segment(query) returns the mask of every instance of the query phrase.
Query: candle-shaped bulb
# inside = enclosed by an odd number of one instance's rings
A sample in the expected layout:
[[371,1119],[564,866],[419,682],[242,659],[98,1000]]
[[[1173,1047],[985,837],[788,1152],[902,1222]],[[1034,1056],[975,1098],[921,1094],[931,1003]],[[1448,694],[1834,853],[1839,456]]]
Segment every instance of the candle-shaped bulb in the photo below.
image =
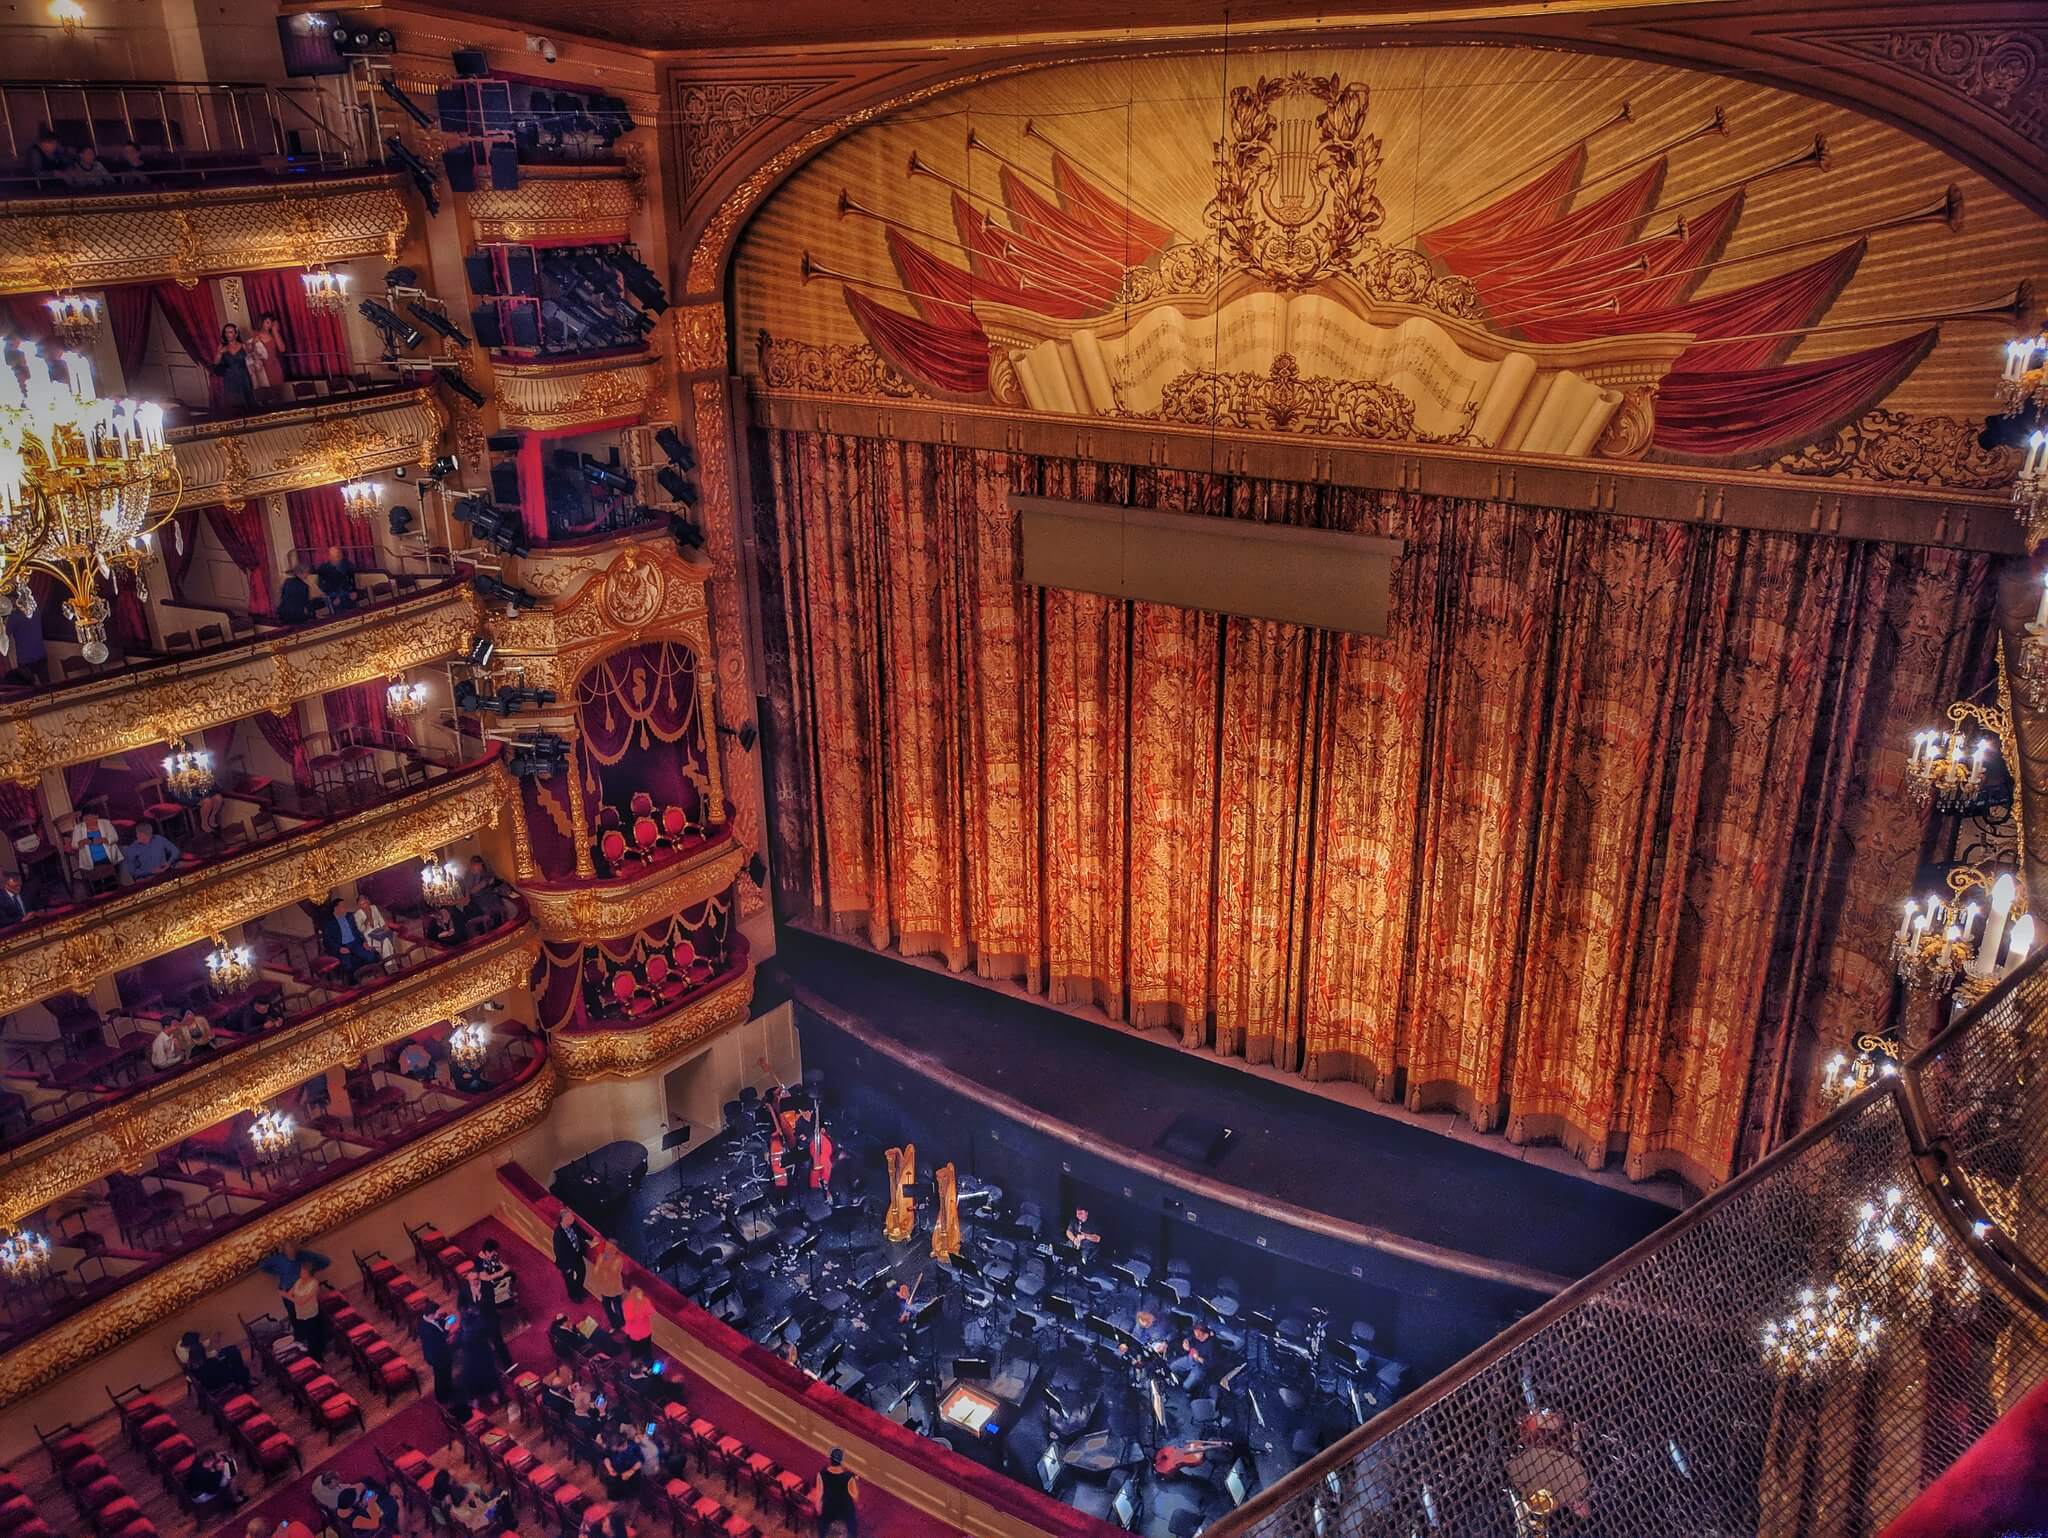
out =
[[2009,962],[2016,965],[2030,953],[2034,937],[2034,919],[2032,914],[2024,914],[2012,927],[2008,949]]
[[1991,895],[1991,905],[1993,912],[2002,917],[2009,913],[2016,896],[2016,885],[2013,875],[2009,872],[2001,874],[1993,885]]
[[1903,939],[1907,936],[1911,924],[1917,912],[1918,904],[1916,900],[1909,899],[1904,903],[1902,918],[1897,934],[1897,939]]

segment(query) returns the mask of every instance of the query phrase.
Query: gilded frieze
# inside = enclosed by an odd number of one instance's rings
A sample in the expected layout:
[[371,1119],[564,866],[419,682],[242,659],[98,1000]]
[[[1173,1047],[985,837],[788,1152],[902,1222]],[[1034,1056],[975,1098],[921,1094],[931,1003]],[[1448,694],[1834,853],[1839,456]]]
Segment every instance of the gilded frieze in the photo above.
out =
[[587,882],[553,888],[535,883],[523,884],[523,892],[544,936],[550,940],[603,939],[629,934],[693,906],[729,887],[750,855],[749,849],[727,837],[672,864],[663,864],[631,880]]
[[468,207],[478,242],[523,242],[569,240],[588,242],[620,242],[629,238],[629,223],[642,202],[639,182],[621,167],[526,167],[521,170],[519,185],[511,189],[479,188],[468,197]]
[[574,1081],[634,1077],[656,1066],[675,1053],[747,1018],[755,981],[755,969],[749,966],[740,976],[672,1014],[642,1027],[597,1028],[556,1032],[551,1039],[552,1057],[564,1076]]
[[14,1402],[251,1271],[265,1256],[318,1238],[539,1123],[561,1087],[556,1066],[544,1061],[525,1082],[499,1098],[360,1169],[341,1176],[300,1199],[184,1253],[152,1273],[0,1356],[0,1408]]
[[143,672],[88,680],[0,707],[0,778],[30,784],[46,770],[158,744],[263,711],[281,712],[300,699],[388,676],[461,652],[478,625],[476,603],[468,585],[453,585],[277,639],[252,641],[229,651]]
[[395,176],[380,173],[295,184],[288,189],[263,186],[97,194],[75,199],[34,198],[0,201],[0,293],[44,292],[60,287],[87,290],[109,285],[168,278],[189,286],[209,275],[343,261],[372,256],[396,260],[409,217]]
[[257,497],[341,482],[404,466],[427,465],[440,451],[448,417],[431,388],[358,397],[344,397],[233,421],[174,428],[169,433],[183,479],[182,500],[188,507],[220,502],[234,509]]
[[252,919],[290,902],[321,897],[340,883],[413,858],[497,824],[512,788],[508,773],[494,762],[293,838],[141,887],[51,922],[18,929],[0,943],[0,1014],[62,991],[86,989],[98,978]]
[[149,1154],[269,1100],[337,1064],[352,1063],[388,1043],[460,1014],[507,990],[525,987],[538,951],[538,935],[529,923],[475,949],[454,954],[347,1004],[272,1033],[259,1042],[199,1065],[152,1088],[144,1089],[91,1116],[8,1151],[0,1161],[0,1223],[11,1223],[115,1170],[134,1168]]
[[648,412],[661,386],[661,366],[655,359],[643,358],[562,364],[498,365],[494,371],[501,424],[507,428],[541,431],[642,417]]

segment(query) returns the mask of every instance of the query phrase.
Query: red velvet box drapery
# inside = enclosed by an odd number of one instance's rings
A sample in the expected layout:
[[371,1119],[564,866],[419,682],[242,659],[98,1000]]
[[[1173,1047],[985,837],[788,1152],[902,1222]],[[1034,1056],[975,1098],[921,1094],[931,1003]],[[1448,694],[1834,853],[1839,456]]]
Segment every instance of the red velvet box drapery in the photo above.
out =
[[600,807],[611,805],[622,814],[630,838],[630,802],[635,792],[647,792],[658,808],[677,804],[694,817],[702,818],[709,759],[699,701],[696,659],[685,645],[659,640],[624,649],[595,663],[577,682],[576,699],[581,769],[593,832]]

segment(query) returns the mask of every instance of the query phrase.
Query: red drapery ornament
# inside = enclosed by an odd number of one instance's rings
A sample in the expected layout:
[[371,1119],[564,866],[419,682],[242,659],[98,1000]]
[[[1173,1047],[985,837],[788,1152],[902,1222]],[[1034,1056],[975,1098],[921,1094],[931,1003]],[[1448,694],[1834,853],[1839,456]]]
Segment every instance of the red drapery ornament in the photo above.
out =
[[850,288],[844,294],[849,310],[878,352],[905,373],[925,381],[942,393],[955,396],[978,396],[988,392],[989,341],[977,322],[961,311],[965,326],[936,324],[877,304]]
[[1662,452],[1738,463],[1818,439],[1883,396],[1931,351],[1939,332],[1933,329],[1841,357],[1759,369],[1668,374],[1658,390],[1653,445]]
[[234,510],[217,505],[206,510],[209,524],[232,561],[248,580],[250,613],[267,617],[272,611],[268,543],[264,517],[260,508],[250,505]]
[[115,344],[123,378],[131,390],[146,353],[154,302],[154,284],[132,284],[110,288],[104,292],[107,322]]
[[302,787],[310,781],[309,763],[300,726],[295,714],[262,712],[252,717],[265,740],[277,754],[289,764],[294,783]]
[[376,554],[373,531],[368,521],[350,516],[345,510],[338,486],[328,485],[286,494],[287,511],[294,546],[312,566],[322,562],[329,547],[339,546],[350,560],[361,566],[374,563]]
[[200,283],[188,289],[173,281],[160,281],[149,286],[150,295],[163,312],[174,338],[195,364],[207,372],[209,410],[220,411],[225,399],[222,381],[211,371],[221,344],[222,324],[208,284]]

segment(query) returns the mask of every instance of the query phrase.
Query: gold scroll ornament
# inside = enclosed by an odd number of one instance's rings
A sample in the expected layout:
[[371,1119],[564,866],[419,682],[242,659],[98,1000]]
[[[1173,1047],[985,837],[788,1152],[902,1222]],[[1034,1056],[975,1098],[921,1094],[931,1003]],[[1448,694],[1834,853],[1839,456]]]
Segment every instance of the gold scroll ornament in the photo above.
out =
[[903,1147],[886,1149],[890,1196],[883,1228],[885,1238],[892,1243],[905,1243],[914,1232],[915,1206],[909,1188],[915,1181],[915,1143],[906,1143]]

